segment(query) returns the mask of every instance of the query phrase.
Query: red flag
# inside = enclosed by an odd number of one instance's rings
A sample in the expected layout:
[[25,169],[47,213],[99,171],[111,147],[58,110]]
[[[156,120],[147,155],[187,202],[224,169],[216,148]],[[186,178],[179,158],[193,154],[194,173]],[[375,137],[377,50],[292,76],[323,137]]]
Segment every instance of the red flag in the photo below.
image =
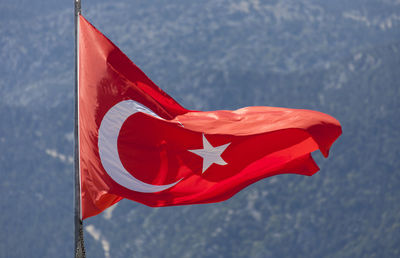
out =
[[268,107],[248,107],[233,111],[220,111],[200,112],[185,109],[158,87],[109,40],[81,16],[79,28],[79,129],[82,219],[94,216],[123,198],[129,199],[154,207],[217,202],[226,200],[245,187],[263,178],[284,173],[293,173],[311,176],[319,170],[309,153],[319,149],[327,157],[331,144],[341,135],[341,127],[338,121],[331,116],[315,111]]

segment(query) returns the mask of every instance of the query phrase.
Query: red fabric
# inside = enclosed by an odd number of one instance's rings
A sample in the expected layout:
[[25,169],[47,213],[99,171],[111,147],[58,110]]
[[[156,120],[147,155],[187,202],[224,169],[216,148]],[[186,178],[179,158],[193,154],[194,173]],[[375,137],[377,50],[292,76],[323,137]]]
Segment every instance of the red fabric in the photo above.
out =
[[[320,170],[309,154],[318,149],[327,157],[331,146],[341,133],[341,127],[338,121],[331,116],[315,111],[268,107],[248,107],[233,111],[215,111],[207,112],[191,111],[184,108],[159,88],[109,40],[81,16],[79,35],[79,129],[82,217],[84,219],[95,215],[123,198],[130,199],[153,207],[216,202],[226,200],[245,187],[263,178],[284,173],[311,175]],[[99,128],[107,110],[123,100],[134,100],[147,107],[164,120],[140,113],[132,115],[122,125],[118,139],[118,151],[121,162],[126,170],[138,180],[154,185],[165,185],[181,180],[174,186],[164,191],[152,193],[142,193],[125,188],[113,180],[105,170],[101,161],[98,146]],[[230,143],[221,156],[227,165],[212,164],[202,174],[203,162],[202,157],[190,151],[203,148],[203,134],[211,145],[215,147]]]

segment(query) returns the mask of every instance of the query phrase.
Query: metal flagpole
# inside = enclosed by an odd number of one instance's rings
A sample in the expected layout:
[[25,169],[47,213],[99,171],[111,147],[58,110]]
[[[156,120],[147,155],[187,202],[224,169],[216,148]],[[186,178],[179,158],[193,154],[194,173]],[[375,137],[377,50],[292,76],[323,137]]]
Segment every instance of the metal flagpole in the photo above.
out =
[[74,114],[75,119],[74,126],[74,172],[74,193],[75,205],[74,215],[75,235],[74,239],[75,253],[75,258],[85,258],[85,254],[83,234],[83,228],[81,212],[81,186],[80,177],[79,154],[79,121],[78,117],[79,113],[78,107],[79,79],[79,17],[81,13],[81,0],[74,0],[75,12],[74,18],[75,24],[75,78],[74,97],[75,101]]

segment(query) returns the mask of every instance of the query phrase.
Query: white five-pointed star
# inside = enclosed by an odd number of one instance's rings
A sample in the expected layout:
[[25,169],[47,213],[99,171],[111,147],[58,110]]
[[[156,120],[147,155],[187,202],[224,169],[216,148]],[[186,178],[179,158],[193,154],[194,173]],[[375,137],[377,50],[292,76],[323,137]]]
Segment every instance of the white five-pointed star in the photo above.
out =
[[230,143],[225,144],[217,147],[214,147],[209,143],[204,134],[202,135],[203,141],[203,149],[189,150],[187,150],[203,158],[203,164],[202,173],[203,173],[214,163],[220,165],[225,165],[227,164],[221,157],[222,154],[229,145]]

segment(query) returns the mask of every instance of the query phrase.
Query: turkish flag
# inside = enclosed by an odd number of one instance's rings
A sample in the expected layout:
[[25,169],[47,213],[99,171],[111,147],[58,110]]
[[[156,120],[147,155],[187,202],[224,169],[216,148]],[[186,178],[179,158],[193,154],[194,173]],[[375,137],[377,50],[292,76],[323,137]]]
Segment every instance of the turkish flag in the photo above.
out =
[[226,200],[245,187],[263,178],[284,173],[293,173],[312,176],[319,169],[309,153],[320,149],[324,156],[328,156],[329,148],[341,133],[341,127],[338,121],[330,116],[316,111],[269,107],[248,107],[233,111],[219,111],[199,112],[185,109],[158,87],[108,39],[80,15],[79,25],[79,154],[81,185],[82,219],[94,216],[123,198],[129,199],[154,207],[217,202]]

